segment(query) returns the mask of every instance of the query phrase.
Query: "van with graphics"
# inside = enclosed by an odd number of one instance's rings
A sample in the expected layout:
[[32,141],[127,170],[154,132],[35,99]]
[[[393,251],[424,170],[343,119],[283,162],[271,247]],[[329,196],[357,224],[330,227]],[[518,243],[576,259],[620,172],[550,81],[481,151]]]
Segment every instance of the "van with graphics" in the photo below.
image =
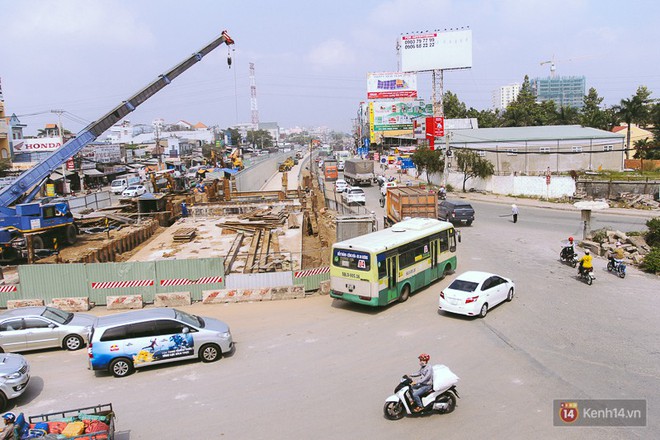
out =
[[219,320],[189,314],[179,310],[170,308],[156,308],[100,317],[95,320],[89,336],[89,368],[93,370],[107,370],[116,377],[124,377],[134,372],[135,368],[182,360],[198,358],[204,362],[214,362],[233,350],[232,336],[228,325]]

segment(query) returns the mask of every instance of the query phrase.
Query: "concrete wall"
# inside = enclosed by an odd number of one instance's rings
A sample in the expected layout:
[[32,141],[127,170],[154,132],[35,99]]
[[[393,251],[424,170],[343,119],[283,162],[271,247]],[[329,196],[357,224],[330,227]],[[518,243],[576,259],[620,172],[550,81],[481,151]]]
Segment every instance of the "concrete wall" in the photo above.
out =
[[579,180],[577,186],[581,193],[584,193],[593,198],[616,198],[619,194],[624,192],[636,194],[640,194],[655,195],[659,193],[660,189],[660,181],[656,180],[638,181],[597,181]]
[[[550,185],[546,185],[546,180],[545,176],[510,176],[492,176],[487,179],[469,178],[466,183],[466,190],[473,189],[480,191],[486,191],[494,194],[511,195],[521,195],[553,198],[570,197],[574,196],[576,191],[576,185],[574,180],[568,176],[552,176]],[[463,174],[450,172],[448,178],[448,183],[452,185],[455,191],[461,191],[463,186]],[[432,175],[431,182],[437,185],[442,184],[442,175]]]
[[278,172],[278,163],[284,160],[293,154],[290,152],[288,153],[275,153],[268,156],[268,158],[247,168],[240,172],[235,176],[238,191],[258,191],[270,178],[274,174]]

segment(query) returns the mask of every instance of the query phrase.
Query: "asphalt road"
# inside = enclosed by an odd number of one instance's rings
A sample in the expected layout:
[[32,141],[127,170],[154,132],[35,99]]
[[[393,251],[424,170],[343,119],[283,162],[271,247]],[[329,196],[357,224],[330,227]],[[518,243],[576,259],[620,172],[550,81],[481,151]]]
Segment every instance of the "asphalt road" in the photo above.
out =
[[[189,438],[212,439],[359,439],[491,438],[498,439],[643,439],[660,438],[660,423],[657,409],[660,405],[660,326],[657,319],[660,303],[658,278],[630,268],[625,280],[606,272],[604,259],[595,259],[596,280],[591,287],[575,278],[575,269],[558,262],[559,241],[575,229],[575,213],[522,208],[518,224],[498,215],[509,212],[506,206],[475,201],[477,219],[471,227],[461,227],[462,237],[458,252],[459,272],[474,269],[492,271],[513,278],[517,286],[515,299],[491,310],[485,319],[457,317],[437,311],[437,295],[453,276],[411,296],[408,302],[374,310],[321,296],[289,301],[186,307],[188,311],[225,320],[232,328],[237,347],[234,354],[211,364],[191,362],[149,368],[123,379],[86,370],[86,352],[46,351],[26,354],[32,366],[33,380],[13,410],[30,414],[112,401],[118,416],[119,439]],[[445,363],[460,377],[458,406],[452,414],[405,418],[396,422],[385,420],[381,408],[402,374],[415,371],[419,352],[429,352],[432,363]],[[553,399],[583,399],[587,398],[648,399],[648,426],[643,428],[587,428],[553,427]],[[627,217],[607,220],[635,228],[644,222]],[[378,188],[366,189],[369,208],[378,210],[377,199],[369,195]]]

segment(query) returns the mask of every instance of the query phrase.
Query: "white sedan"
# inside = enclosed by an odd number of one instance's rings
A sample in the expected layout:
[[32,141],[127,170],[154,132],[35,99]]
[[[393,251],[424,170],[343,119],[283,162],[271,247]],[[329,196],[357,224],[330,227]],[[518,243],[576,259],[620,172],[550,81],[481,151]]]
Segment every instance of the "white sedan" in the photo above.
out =
[[143,185],[132,185],[134,186],[129,186],[127,189],[122,192],[122,196],[127,197],[136,197],[146,193],[146,187]]
[[512,280],[491,273],[474,271],[469,271],[460,275],[446,288],[441,291],[439,299],[439,309],[447,312],[472,316],[485,317],[489,309],[505,301],[511,301],[514,295],[515,285]]
[[342,194],[342,198],[345,204],[349,205],[353,204],[357,204],[366,205],[366,196],[362,188],[354,187],[347,187],[345,191]]
[[347,189],[348,185],[345,180],[341,179],[338,179],[335,183],[335,190],[337,193],[341,193],[345,191]]

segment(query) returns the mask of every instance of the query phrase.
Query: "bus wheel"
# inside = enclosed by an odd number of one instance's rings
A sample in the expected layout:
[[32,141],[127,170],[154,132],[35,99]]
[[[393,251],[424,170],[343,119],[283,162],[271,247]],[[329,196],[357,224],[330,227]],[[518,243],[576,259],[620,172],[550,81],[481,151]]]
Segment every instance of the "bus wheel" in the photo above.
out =
[[409,297],[410,293],[410,289],[409,285],[406,284],[403,289],[399,300],[401,302],[405,302]]
[[449,265],[447,265],[444,270],[443,272],[442,279],[443,279],[447,276],[452,273],[451,266]]

